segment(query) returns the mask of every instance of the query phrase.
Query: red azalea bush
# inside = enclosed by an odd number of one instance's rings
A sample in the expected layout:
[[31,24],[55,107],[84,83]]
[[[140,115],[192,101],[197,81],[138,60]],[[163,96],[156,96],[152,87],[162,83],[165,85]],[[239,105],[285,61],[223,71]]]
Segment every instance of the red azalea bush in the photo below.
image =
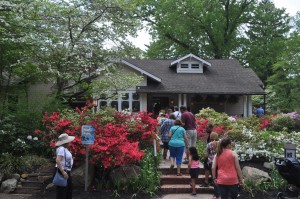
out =
[[[49,146],[55,148],[55,143],[59,135],[65,133],[76,137],[74,141],[70,143],[69,148],[75,159],[80,160],[84,159],[86,152],[85,146],[81,144],[81,129],[82,125],[92,125],[95,130],[94,144],[89,146],[90,161],[95,164],[99,164],[104,166],[104,168],[112,168],[121,165],[138,162],[143,158],[144,154],[143,149],[152,146],[153,140],[156,136],[156,131],[157,121],[145,112],[142,112],[134,114],[125,114],[115,111],[111,111],[110,114],[99,118],[100,114],[92,112],[90,108],[94,105],[87,103],[87,106],[81,109],[77,109],[74,111],[67,110],[62,112],[54,112],[51,114],[45,113],[42,122],[45,126],[45,130],[37,130],[35,131],[45,143],[49,143]],[[104,110],[98,110],[106,112],[105,114],[109,113]]]

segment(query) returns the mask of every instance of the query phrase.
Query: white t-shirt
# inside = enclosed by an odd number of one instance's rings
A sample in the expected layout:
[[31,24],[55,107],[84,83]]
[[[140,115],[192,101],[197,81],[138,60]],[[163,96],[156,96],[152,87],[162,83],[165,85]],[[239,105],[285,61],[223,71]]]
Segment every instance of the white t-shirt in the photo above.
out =
[[[56,155],[63,156],[62,159],[62,167],[67,171],[71,171],[73,164],[73,159],[72,155],[68,149],[63,147],[64,146],[61,146],[56,149]],[[56,166],[57,168],[57,163]]]
[[181,112],[180,111],[176,111],[173,113],[175,117],[175,119],[181,119]]

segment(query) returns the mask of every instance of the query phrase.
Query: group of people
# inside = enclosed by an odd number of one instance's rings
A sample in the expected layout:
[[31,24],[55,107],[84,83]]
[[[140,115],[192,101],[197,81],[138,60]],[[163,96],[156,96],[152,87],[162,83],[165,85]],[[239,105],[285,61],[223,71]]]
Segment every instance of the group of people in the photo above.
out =
[[[161,139],[163,144],[163,158],[167,160],[167,152],[170,151],[170,156],[171,164],[170,169],[174,168],[175,162],[177,167],[177,176],[181,176],[181,163],[188,163],[188,171],[191,177],[191,181],[192,195],[196,195],[196,179],[198,178],[200,171],[200,161],[201,157],[199,157],[196,146],[197,139],[196,124],[195,118],[193,114],[187,110],[185,106],[180,107],[180,108],[180,118],[175,117],[175,113],[170,113],[168,118],[162,114],[158,116],[158,122],[160,126],[159,130],[161,135]],[[209,175],[211,175],[213,180],[211,183],[214,187],[214,194],[213,199],[221,198],[222,199],[227,199],[230,194],[232,199],[236,199],[238,195],[238,186],[243,184],[243,178],[239,163],[237,154],[232,149],[232,145],[231,141],[227,136],[219,140],[217,132],[213,132],[213,126],[209,123],[206,127],[206,133],[208,134],[206,152],[203,163],[205,172],[205,180],[202,186],[209,186]],[[186,151],[186,160],[183,162],[183,155]]]

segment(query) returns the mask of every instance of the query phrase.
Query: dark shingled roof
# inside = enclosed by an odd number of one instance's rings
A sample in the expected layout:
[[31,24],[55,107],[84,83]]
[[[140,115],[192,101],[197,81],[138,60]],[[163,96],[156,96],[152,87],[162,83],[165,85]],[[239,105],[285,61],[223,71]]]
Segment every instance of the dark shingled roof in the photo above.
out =
[[265,92],[262,88],[264,83],[260,80],[251,68],[243,68],[238,61],[234,59],[226,60],[207,60],[212,65],[205,68],[204,73],[200,74],[182,73],[176,73],[176,69],[168,66],[176,59],[170,60],[123,60],[161,79],[162,82],[148,81],[148,86],[141,86],[137,88],[137,92],[142,93],[188,93],[211,94],[265,94]]

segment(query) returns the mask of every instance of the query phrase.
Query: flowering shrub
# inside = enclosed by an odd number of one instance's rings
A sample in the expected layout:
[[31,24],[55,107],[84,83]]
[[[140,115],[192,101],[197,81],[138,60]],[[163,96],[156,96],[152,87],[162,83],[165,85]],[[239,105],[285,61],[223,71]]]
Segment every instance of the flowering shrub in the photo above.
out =
[[95,139],[94,144],[89,146],[90,161],[95,164],[103,165],[105,168],[109,168],[117,166],[136,162],[141,160],[144,154],[143,150],[151,145],[156,136],[155,131],[157,124],[156,120],[152,119],[147,113],[143,112],[135,114],[123,114],[115,111],[107,110],[101,110],[98,112],[110,113],[104,117],[98,117],[104,115],[100,113],[93,113],[90,109],[93,105],[87,102],[87,106],[81,110],[77,109],[73,111],[68,110],[60,112],[53,112],[51,115],[46,112],[42,121],[45,127],[45,131],[37,130],[34,132],[45,142],[50,144],[48,145],[54,149],[58,136],[62,133],[66,133],[75,137],[74,141],[70,143],[69,148],[74,156],[77,160],[84,159],[86,151],[85,146],[81,144],[81,125],[92,125],[95,130]]
[[[226,114],[214,113],[213,109],[202,109],[199,114],[196,115],[198,127],[197,126],[198,135],[204,132],[206,123],[210,123],[214,125],[214,131],[220,134],[220,138],[224,134],[231,137],[234,144],[234,149],[238,154],[241,161],[251,160],[253,158],[263,158],[271,160],[275,157],[280,157],[284,156],[284,151],[283,147],[285,142],[290,141],[299,146],[300,144],[300,132],[292,131],[291,130],[295,125],[295,123],[289,122],[293,119],[289,116],[281,114],[262,117],[257,117],[253,115],[247,118],[238,118],[234,119]],[[279,122],[280,120],[280,128],[277,127]]]

